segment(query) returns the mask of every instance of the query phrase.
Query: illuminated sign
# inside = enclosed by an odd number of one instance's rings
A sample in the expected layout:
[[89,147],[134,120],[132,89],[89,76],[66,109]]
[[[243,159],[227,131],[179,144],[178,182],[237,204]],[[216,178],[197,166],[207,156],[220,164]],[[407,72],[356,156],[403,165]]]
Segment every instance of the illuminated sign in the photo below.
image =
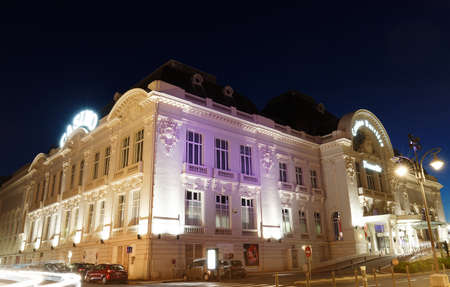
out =
[[372,170],[376,172],[381,172],[382,170],[382,169],[379,165],[375,164],[368,163],[367,161],[363,160],[363,166],[364,168]]
[[98,117],[96,113],[90,110],[83,110],[74,117],[72,123],[67,126],[66,131],[62,136],[60,140],[60,148],[62,148],[69,137],[72,133],[74,131],[79,128],[85,129],[87,133],[88,132],[92,131],[97,125],[98,121]]
[[215,249],[208,249],[207,252],[207,268],[211,270],[214,269],[216,269],[217,253],[217,250]]
[[377,130],[366,120],[356,120],[352,129],[352,135],[355,136],[356,136],[359,128],[364,126],[365,127],[366,127],[373,132],[373,133],[376,137],[381,147],[383,147],[384,146],[381,136]]

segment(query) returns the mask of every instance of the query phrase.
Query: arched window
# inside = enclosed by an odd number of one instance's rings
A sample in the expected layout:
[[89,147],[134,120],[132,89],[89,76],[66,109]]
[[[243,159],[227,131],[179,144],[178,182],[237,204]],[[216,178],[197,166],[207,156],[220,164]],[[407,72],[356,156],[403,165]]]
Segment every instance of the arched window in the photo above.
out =
[[337,240],[343,240],[343,236],[341,220],[341,216],[340,212],[337,212],[337,211],[333,213],[332,217],[334,234],[334,239]]

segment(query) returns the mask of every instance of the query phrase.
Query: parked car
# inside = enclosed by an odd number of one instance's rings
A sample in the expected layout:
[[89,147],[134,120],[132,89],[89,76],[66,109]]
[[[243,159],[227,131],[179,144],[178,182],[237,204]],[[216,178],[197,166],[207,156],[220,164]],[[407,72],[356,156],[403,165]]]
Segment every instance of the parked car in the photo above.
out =
[[215,275],[212,271],[207,269],[207,262],[205,258],[201,258],[199,259],[194,259],[192,264],[189,264],[183,276],[184,281],[185,280],[203,280],[208,281]]
[[241,260],[230,260],[230,265],[231,277],[239,277],[243,278],[246,277],[247,273],[246,270],[243,265]]
[[95,265],[91,263],[74,263],[69,266],[70,272],[79,273],[82,277],[83,279],[86,274],[86,272],[93,269]]
[[115,282],[128,283],[128,273],[122,265],[116,264],[99,264],[92,269],[86,272],[85,279],[86,282],[99,281],[104,284],[115,281]]

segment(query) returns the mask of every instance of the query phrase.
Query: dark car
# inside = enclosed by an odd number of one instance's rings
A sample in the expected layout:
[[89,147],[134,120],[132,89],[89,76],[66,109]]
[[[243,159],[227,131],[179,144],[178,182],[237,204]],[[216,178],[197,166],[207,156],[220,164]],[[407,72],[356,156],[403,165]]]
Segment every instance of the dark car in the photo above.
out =
[[243,278],[246,277],[247,273],[242,263],[242,261],[238,260],[231,260],[227,263],[224,263],[224,269],[225,277],[230,276],[230,271],[231,273],[231,277],[239,277]]
[[128,283],[128,273],[122,265],[116,264],[99,264],[92,269],[86,272],[85,281],[89,282],[96,281],[100,281],[104,284],[115,281],[115,282]]
[[91,263],[74,263],[69,266],[71,272],[77,273],[80,274],[83,279],[86,273],[86,272],[93,269],[95,265]]

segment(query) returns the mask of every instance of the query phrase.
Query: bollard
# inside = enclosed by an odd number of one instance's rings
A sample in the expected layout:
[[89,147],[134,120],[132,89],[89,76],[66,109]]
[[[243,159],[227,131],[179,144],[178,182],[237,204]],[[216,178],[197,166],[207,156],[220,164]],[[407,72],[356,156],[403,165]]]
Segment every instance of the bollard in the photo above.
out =
[[396,287],[395,277],[394,272],[394,268],[395,267],[391,266],[391,270],[392,276],[393,285],[391,286]]
[[409,269],[409,265],[406,265],[406,269],[408,282],[408,287],[411,287],[411,283]]
[[275,275],[275,286],[278,287],[279,286],[278,277],[278,272],[276,272]]
[[375,285],[377,287],[378,287],[378,284],[376,274],[376,270],[377,269],[373,268],[373,274]]
[[363,285],[364,287],[368,287],[368,283],[366,270],[366,266],[360,266],[361,271],[361,275],[363,283]]
[[332,271],[332,286],[335,287],[336,287],[335,273],[336,272]]
[[357,270],[355,269],[354,268],[355,283],[355,287],[359,287],[358,276]]

